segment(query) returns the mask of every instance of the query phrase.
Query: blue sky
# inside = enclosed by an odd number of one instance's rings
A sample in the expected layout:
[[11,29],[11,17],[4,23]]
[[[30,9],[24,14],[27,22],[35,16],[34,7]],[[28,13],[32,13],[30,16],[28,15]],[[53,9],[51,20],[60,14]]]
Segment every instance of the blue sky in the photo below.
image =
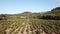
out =
[[7,14],[5,13],[10,14],[12,14],[19,13],[27,11],[36,12],[43,12],[48,11],[56,7],[60,7],[60,0],[0,0],[0,15],[2,13],[3,14]]

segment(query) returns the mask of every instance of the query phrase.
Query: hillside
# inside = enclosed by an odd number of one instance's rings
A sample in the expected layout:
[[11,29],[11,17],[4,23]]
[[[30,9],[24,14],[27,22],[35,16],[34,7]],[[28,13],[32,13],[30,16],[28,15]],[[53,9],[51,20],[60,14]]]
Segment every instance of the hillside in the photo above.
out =
[[57,18],[60,18],[60,14],[59,16],[60,12],[59,14],[60,8],[55,8],[49,12],[41,14],[39,13],[26,12],[18,14],[1,14],[0,17],[0,34],[60,34],[60,19]]
[[60,7],[57,7],[53,9],[52,8],[51,13],[56,14],[60,14]]
[[60,20],[60,7],[55,7],[57,8],[54,8],[50,11],[43,14],[41,15],[43,16],[39,16],[39,18],[44,19],[49,19],[56,20]]

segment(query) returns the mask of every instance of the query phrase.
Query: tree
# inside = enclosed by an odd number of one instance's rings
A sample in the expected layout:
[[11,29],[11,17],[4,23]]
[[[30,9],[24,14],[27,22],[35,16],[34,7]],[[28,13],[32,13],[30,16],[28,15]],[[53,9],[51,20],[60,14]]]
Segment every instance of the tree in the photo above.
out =
[[7,16],[3,14],[0,15],[0,20],[6,20],[7,18]]

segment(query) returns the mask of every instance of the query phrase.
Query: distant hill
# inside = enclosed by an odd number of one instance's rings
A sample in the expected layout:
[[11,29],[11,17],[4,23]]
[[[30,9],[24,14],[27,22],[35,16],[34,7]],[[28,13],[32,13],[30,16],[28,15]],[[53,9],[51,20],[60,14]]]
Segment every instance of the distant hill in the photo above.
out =
[[50,11],[43,14],[41,14],[43,15],[38,17],[38,18],[45,19],[49,19],[56,20],[60,20],[60,7],[55,7],[57,8],[54,8]]
[[50,11],[47,13],[59,14],[60,14],[60,7],[55,7],[57,8],[54,8]]

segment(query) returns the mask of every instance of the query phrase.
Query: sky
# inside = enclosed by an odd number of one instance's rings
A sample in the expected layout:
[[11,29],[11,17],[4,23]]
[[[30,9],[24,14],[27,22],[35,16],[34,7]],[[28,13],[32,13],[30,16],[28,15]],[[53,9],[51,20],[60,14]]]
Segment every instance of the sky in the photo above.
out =
[[60,7],[60,0],[0,0],[0,14],[12,14],[21,13],[26,11],[35,12],[45,12],[57,7]]

